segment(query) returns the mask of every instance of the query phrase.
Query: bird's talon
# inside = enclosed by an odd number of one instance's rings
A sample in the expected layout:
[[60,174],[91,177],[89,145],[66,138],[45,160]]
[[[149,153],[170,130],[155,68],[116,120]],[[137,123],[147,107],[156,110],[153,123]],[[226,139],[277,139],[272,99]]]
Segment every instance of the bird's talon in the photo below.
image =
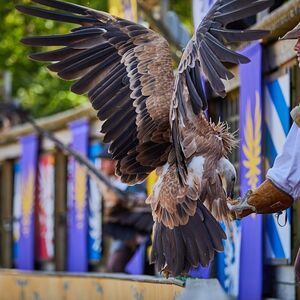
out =
[[251,196],[253,192],[252,190],[248,190],[244,197],[238,197],[234,202],[228,203],[228,206],[231,212],[235,212],[239,213],[244,211],[245,210],[249,209],[253,211],[254,212],[256,212],[256,208],[252,205],[248,203],[248,200],[250,196]]

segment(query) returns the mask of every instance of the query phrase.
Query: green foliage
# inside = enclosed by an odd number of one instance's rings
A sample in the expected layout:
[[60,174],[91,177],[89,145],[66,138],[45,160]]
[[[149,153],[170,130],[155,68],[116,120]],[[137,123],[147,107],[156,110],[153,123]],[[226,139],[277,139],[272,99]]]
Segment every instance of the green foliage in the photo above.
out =
[[194,30],[192,18],[192,0],[179,1],[177,0],[170,0],[170,10],[172,10],[176,12],[179,17],[181,21],[187,28],[190,32],[192,35],[194,31]]
[[[26,108],[30,109],[34,116],[38,117],[53,114],[68,109],[86,101],[86,97],[76,95],[69,91],[70,83],[57,78],[57,76],[48,72],[45,65],[41,63],[30,61],[27,56],[30,53],[41,51],[41,49],[33,49],[23,45],[19,42],[22,37],[33,35],[60,34],[67,33],[71,27],[70,25],[34,17],[29,17],[22,14],[17,11],[14,6],[18,3],[27,4],[32,1],[26,0],[14,1],[0,0],[0,24],[1,32],[0,55],[0,73],[7,70],[12,72],[13,80],[13,97],[19,98]],[[107,10],[107,0],[68,0],[72,2],[100,10]]]

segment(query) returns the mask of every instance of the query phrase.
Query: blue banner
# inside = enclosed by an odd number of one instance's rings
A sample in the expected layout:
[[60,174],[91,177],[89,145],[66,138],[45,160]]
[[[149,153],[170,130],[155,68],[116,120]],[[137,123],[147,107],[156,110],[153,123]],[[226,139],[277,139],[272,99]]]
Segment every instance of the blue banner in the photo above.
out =
[[21,146],[21,157],[20,161],[21,169],[21,209],[22,213],[20,223],[20,235],[18,245],[18,255],[16,261],[16,266],[18,269],[29,270],[34,270],[34,207],[36,188],[35,190],[36,185],[38,148],[38,138],[34,135],[28,135],[20,138]]
[[142,242],[144,243],[141,243],[128,263],[125,268],[125,269],[128,274],[137,275],[143,275],[144,273],[145,260],[146,248],[146,242]]
[[13,261],[15,265],[18,258],[19,252],[19,245],[21,230],[20,228],[21,224],[22,211],[21,192],[21,170],[20,161],[16,161],[14,164],[14,173],[13,204]]
[[[67,266],[67,270],[73,272],[84,272],[88,269],[87,236],[88,227],[87,212],[87,178],[86,171],[71,157],[68,164],[68,233]],[[89,128],[87,120],[81,119],[68,123],[72,134],[72,148],[82,154],[87,156],[88,146],[88,134]]]
[[[262,168],[262,67],[262,49],[260,43],[255,43],[242,51],[242,54],[250,58],[251,62],[240,66],[240,143],[240,178],[241,196],[244,196],[249,189],[253,190],[261,184],[263,175]],[[262,298],[263,279],[263,219],[262,215],[253,214],[241,220],[241,244],[239,282],[239,300],[254,299],[258,300]]]

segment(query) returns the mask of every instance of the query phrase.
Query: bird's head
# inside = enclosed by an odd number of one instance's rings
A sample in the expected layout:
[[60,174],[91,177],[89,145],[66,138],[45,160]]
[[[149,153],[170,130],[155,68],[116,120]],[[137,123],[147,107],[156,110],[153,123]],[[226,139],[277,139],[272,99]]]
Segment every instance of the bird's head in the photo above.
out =
[[233,198],[234,190],[234,186],[237,178],[236,171],[234,167],[230,161],[224,157],[223,157],[219,160],[217,168],[219,175],[222,181],[223,188],[225,192],[227,197]]

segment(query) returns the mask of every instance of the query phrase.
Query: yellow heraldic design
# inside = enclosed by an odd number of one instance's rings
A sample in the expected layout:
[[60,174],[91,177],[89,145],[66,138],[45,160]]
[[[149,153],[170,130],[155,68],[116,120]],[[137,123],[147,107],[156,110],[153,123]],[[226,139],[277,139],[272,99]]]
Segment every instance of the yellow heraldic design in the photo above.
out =
[[24,235],[26,236],[29,234],[30,230],[31,219],[31,215],[33,211],[34,195],[34,177],[33,172],[34,171],[30,170],[28,176],[25,181],[22,185],[22,230]]
[[137,4],[136,0],[109,0],[109,13],[114,16],[127,19],[132,21],[137,22],[138,17],[137,16]]
[[75,200],[76,212],[77,226],[78,228],[82,228],[83,224],[84,214],[86,203],[85,204],[86,196],[86,173],[84,169],[76,163],[75,182],[75,191],[74,189],[75,195],[74,194]]
[[248,170],[246,174],[246,178],[248,179],[248,184],[251,189],[255,189],[258,184],[259,176],[261,172],[259,165],[261,164],[261,141],[262,137],[261,130],[261,125],[262,121],[260,103],[260,97],[258,92],[256,90],[256,98],[254,118],[254,124],[253,122],[250,101],[248,98],[246,109],[246,126],[244,130],[245,142],[242,148],[245,155],[245,160],[243,160],[243,164]]

